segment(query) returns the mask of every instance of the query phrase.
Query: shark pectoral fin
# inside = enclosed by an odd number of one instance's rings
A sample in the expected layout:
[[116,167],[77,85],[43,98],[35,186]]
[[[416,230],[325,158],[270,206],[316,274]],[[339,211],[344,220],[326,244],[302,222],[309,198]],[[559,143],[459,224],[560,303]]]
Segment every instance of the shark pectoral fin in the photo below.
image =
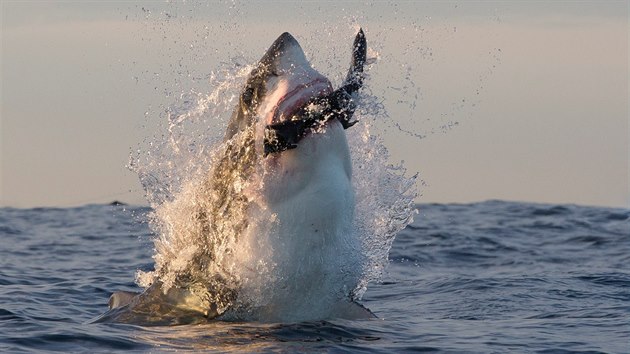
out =
[[119,291],[112,294],[109,299],[109,310],[116,308],[122,307],[127,305],[131,303],[134,298],[141,294],[137,292]]
[[348,319],[352,320],[363,319],[372,319],[377,317],[374,313],[364,306],[354,301],[343,301],[336,304],[335,313],[337,318]]
[[158,326],[203,323],[218,316],[225,311],[225,307],[219,307],[215,304],[209,303],[188,289],[174,287],[163,293],[161,283],[156,283],[141,293],[137,293],[124,291],[116,292],[110,297],[110,310],[91,322],[113,322],[133,324],[147,326]]

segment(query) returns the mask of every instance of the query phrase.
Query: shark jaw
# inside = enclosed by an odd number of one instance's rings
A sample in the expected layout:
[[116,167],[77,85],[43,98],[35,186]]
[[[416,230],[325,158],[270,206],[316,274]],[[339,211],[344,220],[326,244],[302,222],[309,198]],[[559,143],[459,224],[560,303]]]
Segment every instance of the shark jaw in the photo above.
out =
[[302,83],[301,80],[295,80],[282,81],[277,87],[277,92],[280,93],[284,92],[284,94],[277,102],[271,111],[265,115],[266,117],[265,121],[267,125],[282,123],[299,112],[296,112],[314,98],[332,93],[332,86],[329,80],[320,75],[322,77],[315,77],[310,82]]

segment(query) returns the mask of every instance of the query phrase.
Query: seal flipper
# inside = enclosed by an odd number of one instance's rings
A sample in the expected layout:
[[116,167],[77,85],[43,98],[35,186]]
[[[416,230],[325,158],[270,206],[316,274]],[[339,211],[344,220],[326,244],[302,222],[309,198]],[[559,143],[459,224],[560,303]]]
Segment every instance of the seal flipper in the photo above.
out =
[[265,128],[265,135],[264,154],[265,156],[270,153],[279,152],[296,148],[299,141],[304,136],[306,129],[312,124],[304,120],[292,120],[270,125]]

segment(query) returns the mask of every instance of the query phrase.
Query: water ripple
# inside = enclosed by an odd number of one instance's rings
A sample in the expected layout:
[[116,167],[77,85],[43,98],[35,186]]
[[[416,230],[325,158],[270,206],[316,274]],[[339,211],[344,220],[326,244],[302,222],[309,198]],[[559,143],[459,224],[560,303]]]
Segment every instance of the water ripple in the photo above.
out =
[[570,206],[559,206],[491,201],[483,203],[448,205],[420,205],[416,222],[398,235],[390,254],[390,264],[383,282],[370,285],[362,302],[380,317],[370,321],[328,321],[296,324],[214,323],[192,326],[146,328],[124,325],[85,324],[105,311],[111,290],[137,290],[133,277],[136,270],[153,268],[151,234],[146,223],[138,223],[138,217],[150,211],[146,208],[101,206],[94,205],[77,208],[1,209],[3,243],[0,252],[0,352],[60,351],[65,352],[107,351],[314,352],[448,352],[625,353],[628,349],[630,305],[630,235],[627,210]]

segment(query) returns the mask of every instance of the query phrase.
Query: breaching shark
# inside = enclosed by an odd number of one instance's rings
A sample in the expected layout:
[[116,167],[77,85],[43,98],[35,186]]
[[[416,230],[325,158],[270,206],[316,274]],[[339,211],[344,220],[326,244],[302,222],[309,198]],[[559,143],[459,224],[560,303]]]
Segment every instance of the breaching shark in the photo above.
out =
[[[353,292],[359,282],[359,272],[351,272],[339,266],[340,260],[348,267],[360,267],[361,250],[359,244],[351,240],[355,204],[353,188],[351,159],[345,131],[357,122],[352,120],[356,105],[356,96],[363,84],[367,45],[364,32],[360,29],[354,40],[350,68],[344,81],[339,88],[333,89],[331,82],[311,66],[297,40],[289,32],[280,35],[253,69],[248,77],[226,130],[223,155],[216,164],[205,187],[214,191],[214,199],[200,202],[194,213],[202,231],[216,236],[206,238],[219,244],[224,232],[245,233],[251,225],[245,220],[231,224],[230,228],[218,230],[217,223],[229,217],[247,215],[251,199],[238,182],[262,173],[260,188],[256,194],[278,221],[272,229],[274,245],[273,261],[276,265],[280,287],[269,293],[259,307],[247,308],[248,319],[267,321],[299,321],[335,318],[367,318],[375,315],[353,300]],[[118,292],[109,297],[110,310],[97,320],[148,325],[183,324],[215,319],[243,318],[238,312],[239,286],[223,276],[216,275],[208,285],[198,273],[206,270],[206,264],[214,261],[220,248],[204,245],[197,256],[200,266],[179,277],[176,283],[166,289],[159,279],[142,293]]]

